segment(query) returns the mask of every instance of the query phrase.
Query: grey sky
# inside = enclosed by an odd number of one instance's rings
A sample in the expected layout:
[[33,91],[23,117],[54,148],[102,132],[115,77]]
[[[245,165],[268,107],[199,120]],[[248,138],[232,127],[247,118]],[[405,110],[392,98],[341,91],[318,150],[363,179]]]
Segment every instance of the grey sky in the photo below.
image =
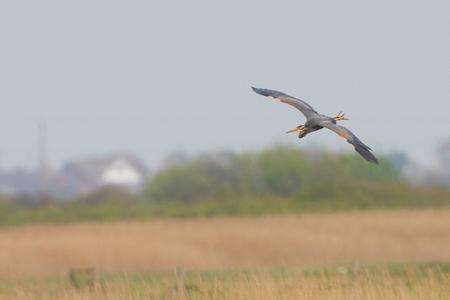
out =
[[[171,152],[180,150],[192,153],[214,149],[255,149],[275,142],[322,145],[351,150],[350,146],[331,133],[314,134],[298,143],[294,136],[285,136],[284,131],[303,121],[300,115],[289,106],[267,101],[250,90],[249,85],[278,89],[306,100],[319,111],[331,115],[343,110],[351,120],[345,124],[378,152],[404,150],[424,162],[439,140],[450,136],[450,5],[448,1],[220,1],[90,1],[0,1],[0,140],[0,165],[6,167],[15,165],[32,166],[36,159],[36,123],[43,118],[47,122],[49,157],[55,166],[68,159],[86,154],[131,149],[152,165]],[[428,118],[433,118],[435,123],[431,127]]]

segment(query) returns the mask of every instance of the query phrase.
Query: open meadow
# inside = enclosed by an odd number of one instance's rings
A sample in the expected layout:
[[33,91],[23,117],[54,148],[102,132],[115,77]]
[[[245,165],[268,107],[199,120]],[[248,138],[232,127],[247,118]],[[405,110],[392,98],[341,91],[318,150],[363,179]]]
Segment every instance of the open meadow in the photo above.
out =
[[[209,219],[178,219],[100,223],[82,223],[51,225],[27,225],[19,227],[5,227],[0,230],[0,297],[22,299],[48,298],[65,299],[185,298],[246,299],[277,298],[311,298],[361,299],[396,298],[444,299],[450,292],[449,266],[450,256],[450,209],[437,210],[318,213],[257,217],[228,217]],[[85,268],[92,268],[94,273],[83,274]],[[73,279],[68,278],[70,270],[74,270]]]
[[202,299],[223,300],[308,299],[370,300],[388,299],[450,300],[450,103],[449,99],[450,43],[450,1],[86,1],[0,1],[0,274],[0,300],[67,300]]

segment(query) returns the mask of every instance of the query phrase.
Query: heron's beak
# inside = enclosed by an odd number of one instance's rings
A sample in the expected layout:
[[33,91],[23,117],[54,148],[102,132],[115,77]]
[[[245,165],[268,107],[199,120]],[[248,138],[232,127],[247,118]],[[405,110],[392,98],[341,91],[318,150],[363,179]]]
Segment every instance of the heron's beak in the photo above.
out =
[[300,128],[298,127],[296,127],[286,132],[287,133],[291,133],[300,132]]

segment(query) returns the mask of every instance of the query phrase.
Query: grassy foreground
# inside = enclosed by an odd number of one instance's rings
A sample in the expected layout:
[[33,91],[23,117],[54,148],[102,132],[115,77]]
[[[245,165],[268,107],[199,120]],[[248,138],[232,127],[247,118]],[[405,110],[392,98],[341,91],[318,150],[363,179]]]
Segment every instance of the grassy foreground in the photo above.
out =
[[[231,217],[204,219],[169,219],[148,221],[80,223],[76,224],[30,225],[0,228],[0,299],[445,299],[450,293],[450,261],[450,209],[437,210],[341,212],[337,213],[312,213],[257,217]],[[390,262],[406,262],[406,264],[394,264]]]
[[211,272],[187,272],[177,271],[161,273],[125,274],[93,277],[87,280],[80,277],[79,282],[63,278],[3,282],[0,288],[0,299],[193,299],[353,299],[447,299],[450,294],[450,264],[419,264],[395,265],[391,265],[356,267],[341,266],[333,268],[306,270],[289,268]]

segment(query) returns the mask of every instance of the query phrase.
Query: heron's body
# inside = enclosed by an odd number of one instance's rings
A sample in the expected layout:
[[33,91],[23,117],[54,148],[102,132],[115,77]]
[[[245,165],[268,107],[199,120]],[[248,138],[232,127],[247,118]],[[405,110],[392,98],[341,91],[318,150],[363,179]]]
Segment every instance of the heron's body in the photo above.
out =
[[325,128],[320,124],[323,124],[323,122],[330,122],[337,125],[337,121],[333,118],[323,115],[319,114],[319,115],[312,117],[308,119],[307,120],[304,125],[307,129],[304,135],[308,134],[313,132]]
[[337,125],[337,121],[347,120],[344,115],[340,113],[335,117],[331,117],[321,114],[316,111],[307,103],[301,100],[278,91],[266,89],[252,88],[255,92],[261,95],[279,100],[296,108],[306,117],[306,121],[304,125],[300,125],[287,132],[298,132],[299,138],[303,138],[308,134],[322,129],[323,128],[327,128],[333,131],[353,145],[355,149],[363,158],[372,163],[378,164],[377,158],[371,153],[371,149],[363,143],[349,130],[343,126]]

